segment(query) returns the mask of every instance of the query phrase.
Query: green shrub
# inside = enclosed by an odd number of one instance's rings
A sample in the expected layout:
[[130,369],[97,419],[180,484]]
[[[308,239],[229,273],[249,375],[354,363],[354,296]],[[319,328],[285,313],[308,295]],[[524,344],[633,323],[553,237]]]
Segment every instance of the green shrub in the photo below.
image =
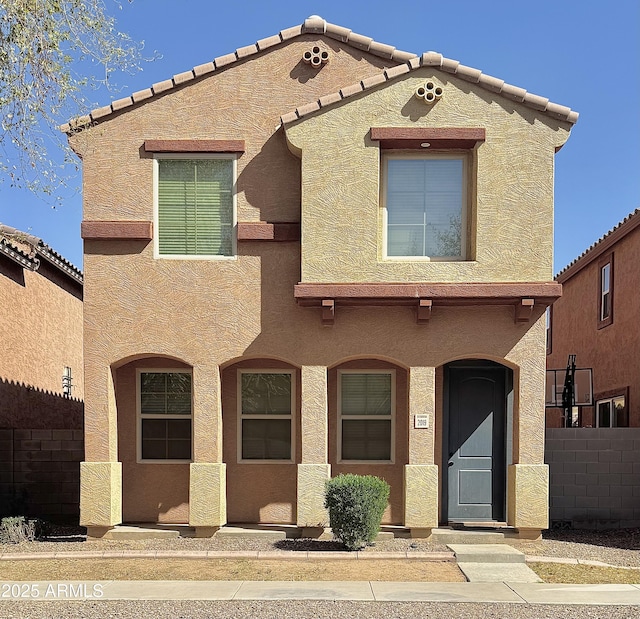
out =
[[374,476],[363,476],[351,474],[344,474],[327,481],[325,492],[325,507],[329,512],[330,525],[335,537],[341,541],[348,550],[356,550],[361,548],[367,543],[373,542],[378,534],[383,513],[387,504],[390,489],[386,481]]
[[36,521],[26,519],[21,515],[16,517],[5,517],[0,520],[0,543],[18,543],[28,541],[34,541],[38,532],[36,531],[37,525]]

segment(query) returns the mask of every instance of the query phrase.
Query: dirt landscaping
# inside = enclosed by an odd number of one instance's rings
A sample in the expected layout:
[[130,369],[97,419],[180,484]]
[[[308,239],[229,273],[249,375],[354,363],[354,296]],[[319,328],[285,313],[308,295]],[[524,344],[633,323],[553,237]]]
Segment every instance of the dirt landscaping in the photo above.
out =
[[12,561],[1,561],[2,580],[23,581],[60,580],[238,580],[261,581],[386,581],[461,582],[466,580],[454,562],[426,562],[414,560],[260,560],[238,559],[117,559],[60,559]]

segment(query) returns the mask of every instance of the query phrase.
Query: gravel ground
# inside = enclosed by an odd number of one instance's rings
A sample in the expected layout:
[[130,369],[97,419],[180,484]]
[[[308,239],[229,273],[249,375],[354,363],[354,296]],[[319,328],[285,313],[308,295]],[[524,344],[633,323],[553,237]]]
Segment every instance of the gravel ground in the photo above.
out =
[[552,605],[449,603],[416,602],[408,603],[339,601],[271,601],[229,602],[193,601],[159,602],[153,601],[59,602],[11,602],[1,601],[0,606],[0,619],[70,619],[74,618],[91,619],[117,619],[125,617],[153,617],[157,619],[292,619],[451,619],[470,619],[474,618],[493,619],[559,619],[638,619],[638,607],[622,606],[576,606]]
[[[342,550],[340,543],[328,541],[287,539],[277,542],[252,538],[182,538],[159,540],[115,541],[111,540],[87,541],[80,529],[59,529],[50,540],[0,546],[0,552],[38,552],[140,550],[182,550],[186,551],[203,550],[221,551],[260,550],[300,550],[304,551],[321,550]],[[619,566],[640,567],[640,528],[606,531],[566,530],[545,532],[541,541],[511,540],[509,544],[529,555],[600,561]],[[418,539],[396,538],[377,542],[374,546],[365,548],[367,553],[409,551],[438,552],[447,551],[446,546]]]

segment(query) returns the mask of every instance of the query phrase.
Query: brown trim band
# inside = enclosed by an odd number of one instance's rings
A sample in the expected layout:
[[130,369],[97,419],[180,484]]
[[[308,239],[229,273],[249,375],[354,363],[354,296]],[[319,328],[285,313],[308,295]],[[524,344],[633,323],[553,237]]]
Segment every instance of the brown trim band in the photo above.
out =
[[294,296],[300,306],[320,306],[323,299],[333,299],[342,305],[413,305],[421,299],[430,299],[434,305],[507,305],[521,303],[521,299],[532,299],[535,304],[549,305],[562,295],[562,286],[555,282],[546,282],[518,283],[409,283],[405,284],[361,283],[330,284],[300,283],[294,287]]
[[152,221],[83,221],[81,224],[81,237],[85,240],[139,240],[150,241],[152,238]]
[[475,147],[477,143],[485,141],[486,133],[485,128],[441,128],[419,127],[371,127],[370,132],[370,138],[375,141],[380,141],[380,149],[425,149],[421,144],[428,143],[430,149],[470,149]]
[[144,145],[145,152],[160,153],[245,153],[245,140],[145,140]]
[[277,222],[273,223],[267,222],[239,222],[237,225],[237,234],[238,241],[274,241],[278,242],[293,241],[300,241],[301,237],[301,232],[300,223],[289,223]]

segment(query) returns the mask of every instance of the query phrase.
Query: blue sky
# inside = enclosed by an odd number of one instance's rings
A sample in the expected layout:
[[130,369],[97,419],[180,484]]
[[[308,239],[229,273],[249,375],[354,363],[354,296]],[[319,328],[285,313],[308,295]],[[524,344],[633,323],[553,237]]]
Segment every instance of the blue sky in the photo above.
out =
[[[144,42],[149,55],[157,51],[162,57],[144,65],[139,74],[116,76],[120,91],[91,93],[97,107],[190,68],[303,22],[309,15],[318,14],[329,21],[405,51],[420,53],[432,50],[580,112],[580,117],[567,143],[556,156],[555,201],[555,272],[559,271],[640,204],[640,0],[538,0],[534,2],[519,0],[449,0],[445,2],[391,3],[387,1],[335,0],[286,2],[266,0],[247,0],[235,3],[206,0],[123,0],[121,8],[111,0],[104,0],[109,12],[117,17],[117,28]],[[79,267],[83,266],[80,233],[82,210],[80,191],[69,191],[63,206],[56,208],[22,190],[11,189],[6,182],[0,185],[0,221],[39,236]],[[79,174],[74,185],[80,186]]]

